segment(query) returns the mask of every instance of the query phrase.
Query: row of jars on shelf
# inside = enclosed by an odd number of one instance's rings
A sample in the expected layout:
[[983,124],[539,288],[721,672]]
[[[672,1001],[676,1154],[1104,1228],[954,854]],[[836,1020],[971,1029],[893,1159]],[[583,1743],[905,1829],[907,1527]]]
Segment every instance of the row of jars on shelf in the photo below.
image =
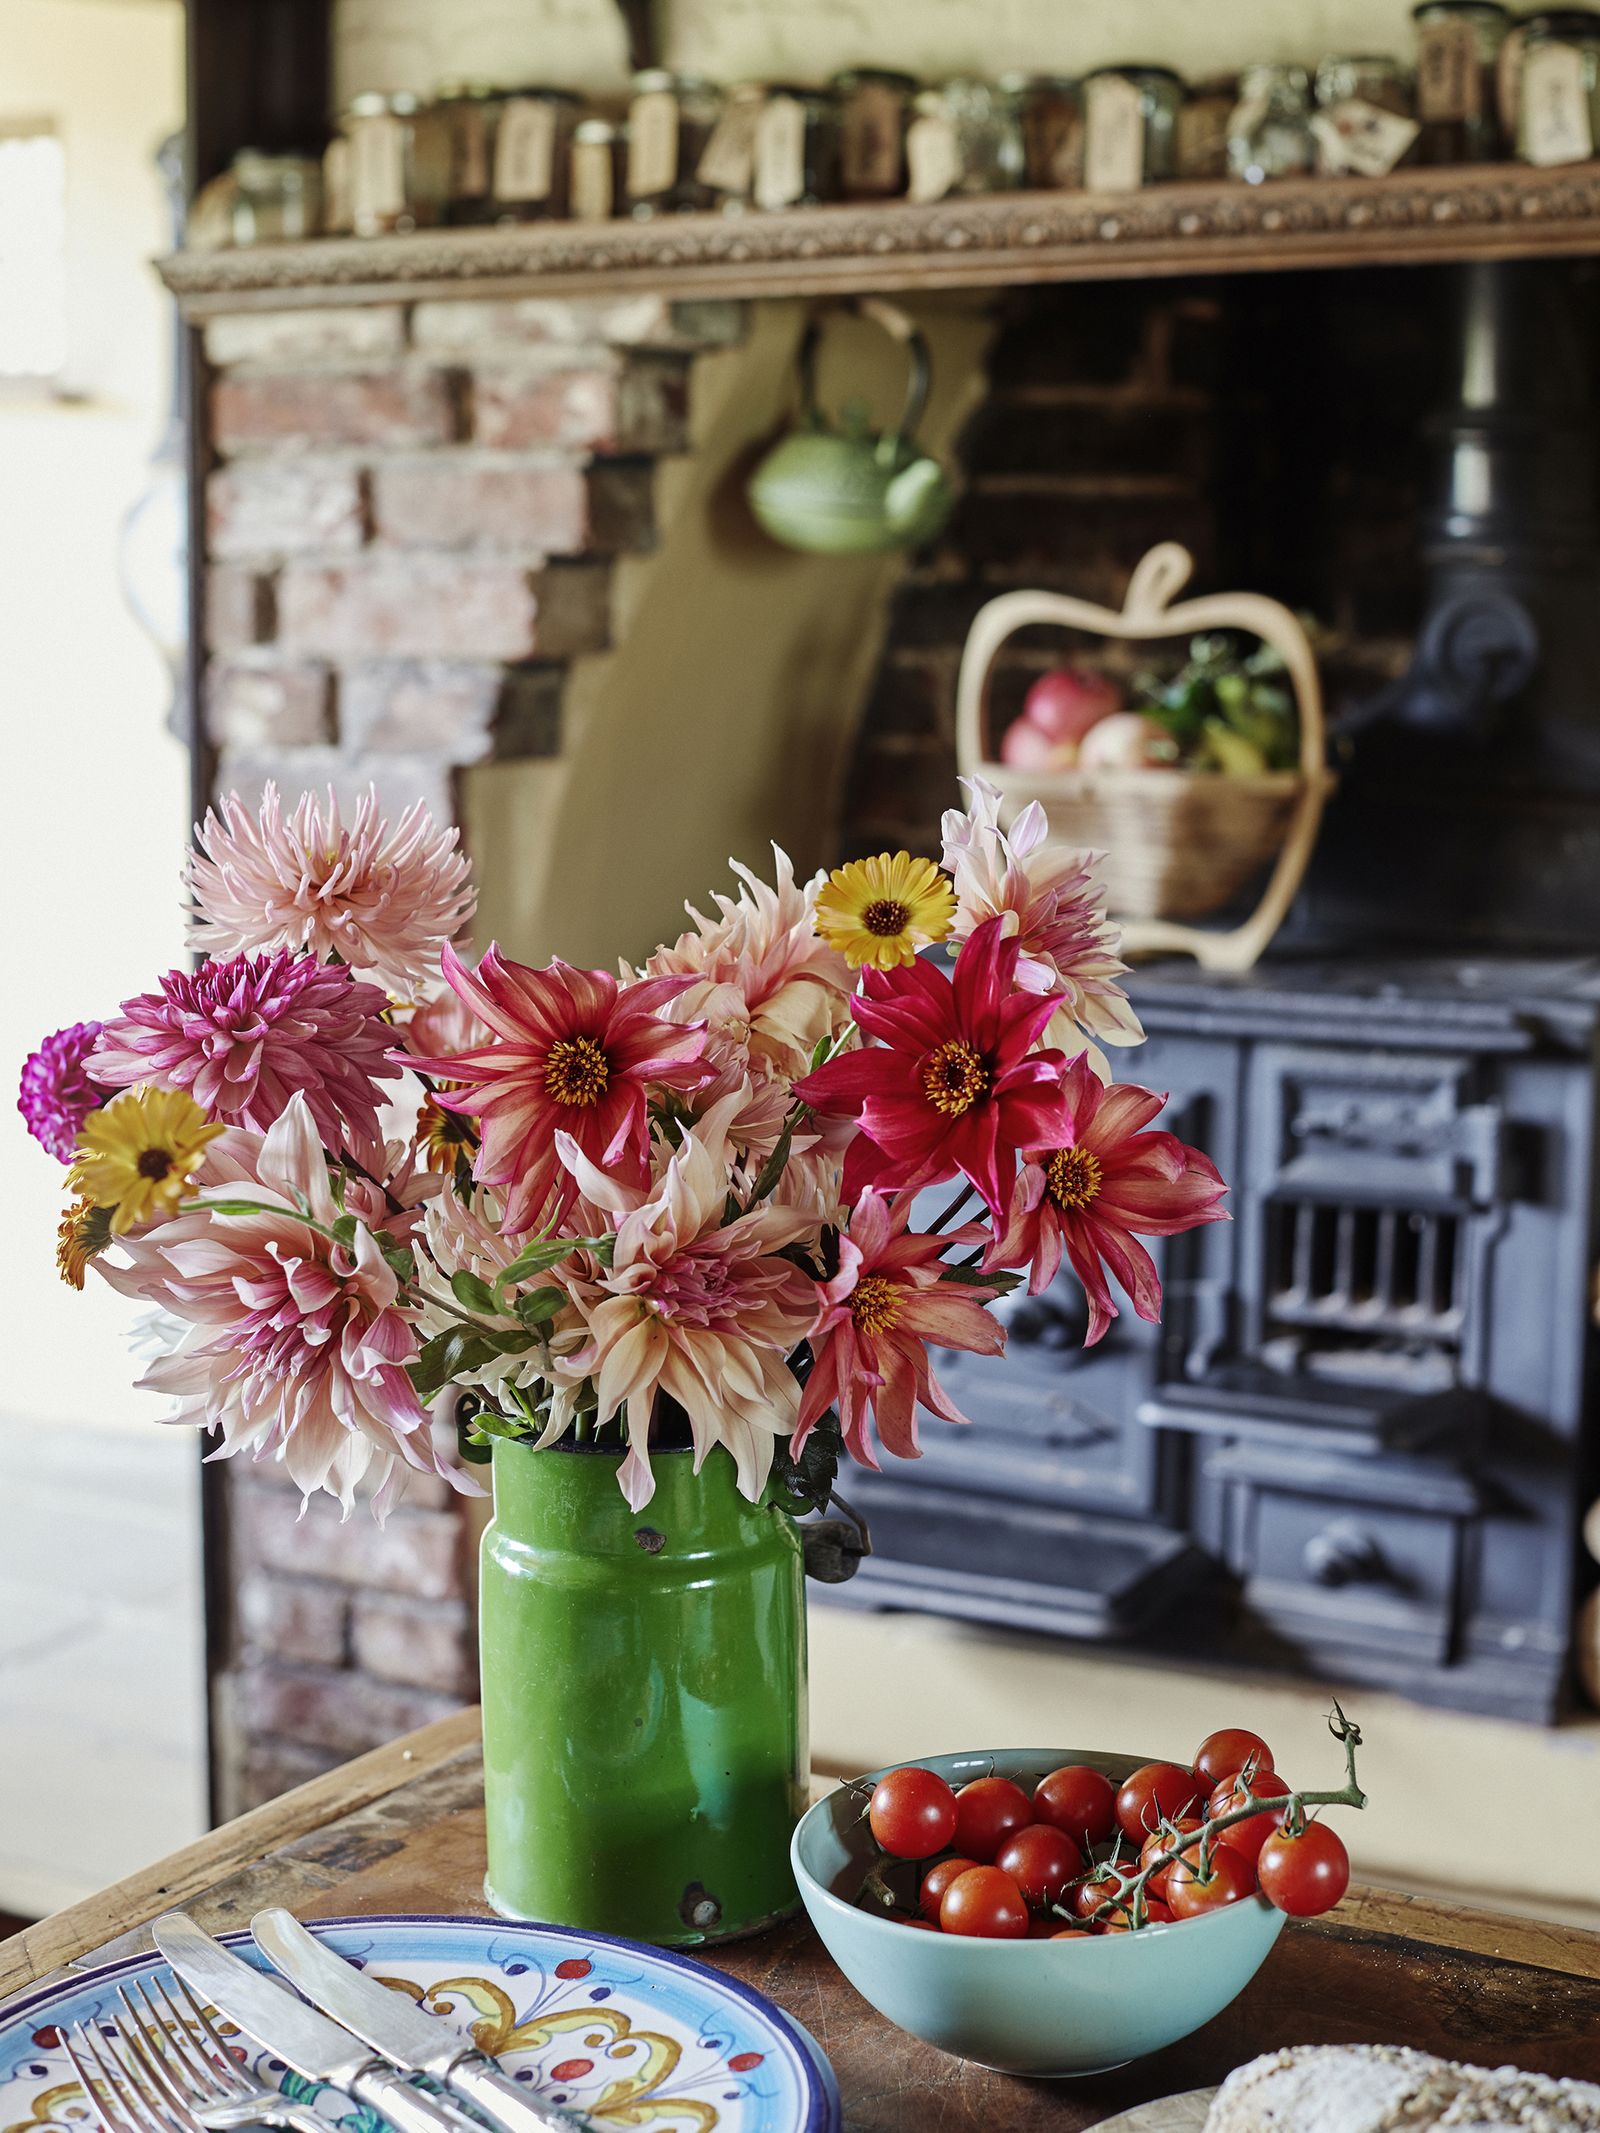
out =
[[1375,175],[1404,163],[1483,161],[1514,147],[1528,161],[1551,164],[1587,159],[1600,143],[1600,8],[1538,9],[1516,18],[1496,0],[1424,0],[1415,9],[1415,70],[1388,56],[1329,56],[1315,70],[1274,62],[1194,85],[1162,65],[1107,66],[1079,79],[1050,75],[955,78],[931,89],[892,69],[856,68],[822,88],[776,84],[729,88],[659,69],[640,72],[623,122],[597,116],[562,88],[444,84],[430,100],[403,93],[357,96],[322,160],[243,153],[232,170],[226,241],[250,243],[319,233],[373,235],[424,227],[800,207],[826,201],[921,200],[1018,188],[1120,191],[1170,179],[1232,176],[1249,182],[1313,171]]

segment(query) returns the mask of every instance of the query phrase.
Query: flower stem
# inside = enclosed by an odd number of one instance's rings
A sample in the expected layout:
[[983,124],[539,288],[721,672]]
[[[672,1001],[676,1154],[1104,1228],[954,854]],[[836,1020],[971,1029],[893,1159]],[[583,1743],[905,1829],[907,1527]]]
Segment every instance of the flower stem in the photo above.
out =
[[962,1212],[970,1200],[976,1197],[975,1189],[970,1182],[964,1179],[962,1186],[930,1226],[926,1234],[941,1234],[951,1220]]

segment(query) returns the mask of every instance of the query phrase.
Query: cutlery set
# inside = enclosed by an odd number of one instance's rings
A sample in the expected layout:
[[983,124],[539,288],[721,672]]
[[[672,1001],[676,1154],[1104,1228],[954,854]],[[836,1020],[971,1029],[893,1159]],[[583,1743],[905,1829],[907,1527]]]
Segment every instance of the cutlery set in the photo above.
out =
[[264,1954],[303,1998],[224,1948],[180,1912],[156,1919],[152,1938],[174,1974],[175,1994],[159,1978],[120,1987],[121,2015],[62,2034],[63,2046],[104,2133],[229,2133],[248,2125],[266,2125],[294,2133],[328,2133],[319,2115],[259,2080],[239,2064],[208,2008],[232,2023],[308,2082],[333,2088],[377,2113],[397,2133],[485,2133],[480,2122],[412,2081],[421,2074],[469,2103],[500,2133],[582,2133],[582,2118],[545,2103],[519,2086],[452,2021],[425,2013],[324,1946],[285,1909],[268,1909],[252,1919],[252,1934]]

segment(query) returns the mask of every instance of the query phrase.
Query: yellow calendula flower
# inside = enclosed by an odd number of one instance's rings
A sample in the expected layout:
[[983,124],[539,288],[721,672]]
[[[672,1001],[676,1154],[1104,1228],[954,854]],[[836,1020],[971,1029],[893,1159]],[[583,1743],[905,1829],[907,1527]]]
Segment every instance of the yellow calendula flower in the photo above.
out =
[[146,1085],[125,1090],[87,1118],[79,1134],[78,1153],[68,1180],[69,1188],[110,1212],[110,1227],[113,1236],[175,1214],[208,1143],[222,1132],[187,1092]]
[[65,1210],[58,1226],[56,1265],[62,1280],[81,1292],[88,1263],[109,1242],[111,1209],[97,1205],[90,1199],[80,1198]]
[[816,932],[855,968],[864,964],[883,969],[911,963],[919,949],[945,939],[955,914],[955,895],[949,878],[931,861],[902,851],[851,862],[833,871],[816,899],[815,916]]
[[453,1173],[459,1159],[464,1156],[470,1161],[478,1146],[478,1137],[470,1121],[464,1117],[446,1109],[430,1096],[421,1106],[416,1129],[416,1146],[430,1172]]

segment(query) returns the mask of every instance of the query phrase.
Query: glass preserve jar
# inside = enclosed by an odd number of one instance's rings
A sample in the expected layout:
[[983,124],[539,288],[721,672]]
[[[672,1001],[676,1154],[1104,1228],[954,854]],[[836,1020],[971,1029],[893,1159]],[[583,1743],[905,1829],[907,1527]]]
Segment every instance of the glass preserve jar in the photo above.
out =
[[1175,149],[1176,174],[1180,179],[1211,180],[1228,175],[1228,130],[1239,96],[1238,78],[1233,75],[1216,75],[1191,84],[1178,114]]
[[677,75],[665,69],[645,69],[635,74],[627,128],[626,193],[629,212],[638,218],[709,208],[715,197],[698,177],[699,164],[710,140],[721,109],[721,94],[712,84],[697,77]]
[[1496,0],[1424,0],[1412,10],[1417,42],[1416,57],[1418,160],[1432,165],[1490,160],[1502,150],[1497,74],[1498,59],[1510,25],[1509,11]]
[[231,213],[231,235],[234,246],[293,241],[316,235],[321,230],[322,166],[320,160],[288,154],[272,154],[252,149],[241,149],[232,163],[234,186]]
[[501,92],[495,114],[492,141],[491,186],[491,220],[505,224],[557,218],[567,214],[571,146],[581,104],[571,92],[543,85],[531,85]]
[[831,85],[838,109],[840,195],[847,200],[885,199],[902,195],[906,184],[905,142],[917,85],[913,77],[897,71],[878,68],[857,68],[837,75]]
[[1318,168],[1327,174],[1379,175],[1413,159],[1418,127],[1413,114],[1413,91],[1409,73],[1397,59],[1387,55],[1333,55],[1319,63],[1313,88],[1317,110],[1311,122],[1316,139]]
[[1076,190],[1083,186],[1085,141],[1083,85],[1075,78],[1049,74],[1027,75],[1014,73],[1001,76],[999,86],[1014,102],[1023,155],[1022,184],[1035,190]]
[[1098,69],[1085,78],[1086,122],[1085,183],[1090,191],[1110,192],[1134,189],[1143,184],[1163,181],[1176,175],[1176,121],[1186,93],[1182,77],[1168,67],[1134,64]]
[[608,121],[593,117],[580,120],[573,130],[569,159],[568,206],[572,219],[585,221],[606,220],[617,214],[624,197],[628,146],[626,131]]
[[1252,184],[1309,171],[1315,162],[1315,142],[1310,123],[1310,85],[1305,68],[1293,64],[1269,63],[1250,66],[1241,73],[1239,99],[1230,118],[1228,133],[1228,175]]
[[938,95],[953,133],[959,173],[955,190],[970,193],[986,193],[1017,188],[1024,180],[1024,143],[1017,94],[1003,83],[972,76],[958,76],[943,82]]
[[1518,70],[1516,149],[1521,160],[1546,167],[1589,160],[1600,143],[1600,12],[1587,8],[1552,9],[1528,19],[1524,26]]
[[447,168],[441,149],[444,134],[417,97],[409,92],[390,94],[368,92],[353,99],[343,122],[350,149],[349,177],[350,225],[356,235],[370,236],[431,226],[442,220],[447,196]]
[[752,190],[755,206],[768,211],[820,204],[838,196],[838,104],[829,90],[779,83],[768,87],[756,122]]
[[440,130],[439,152],[444,164],[445,218],[450,224],[475,225],[491,220],[493,139],[499,101],[495,88],[488,83],[447,81],[435,87],[429,122]]

